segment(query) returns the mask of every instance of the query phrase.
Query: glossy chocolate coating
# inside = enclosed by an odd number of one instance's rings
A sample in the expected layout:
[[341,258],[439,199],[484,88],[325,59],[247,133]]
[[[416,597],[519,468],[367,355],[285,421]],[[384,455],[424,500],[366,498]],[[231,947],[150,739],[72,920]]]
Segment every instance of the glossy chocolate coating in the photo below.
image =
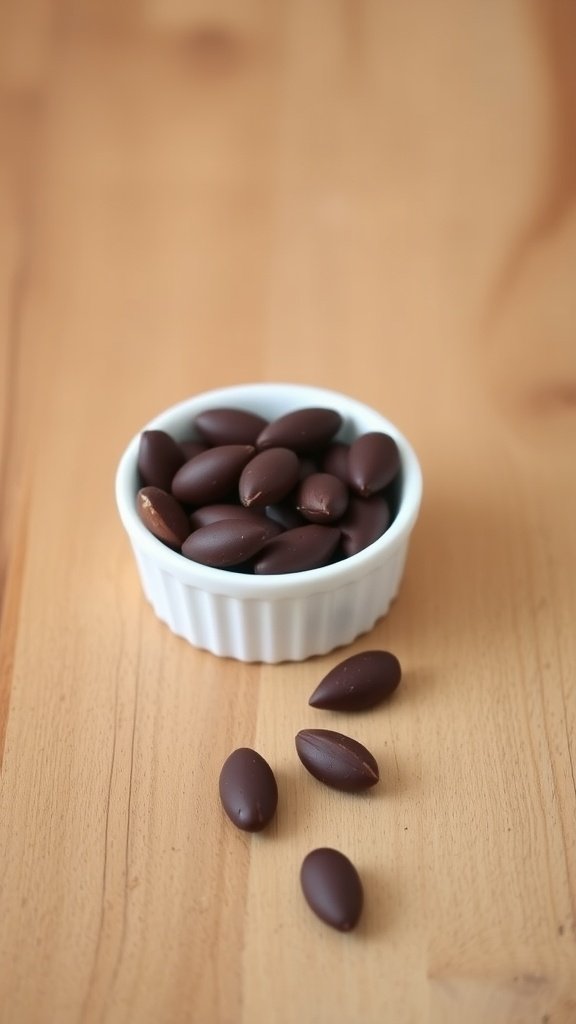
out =
[[190,532],[188,517],[177,501],[168,493],[154,486],[148,486],[139,490],[136,501],[138,514],[141,520],[150,532],[158,539],[168,546],[179,551],[183,542]]
[[310,907],[322,921],[342,932],[350,931],[358,923],[363,907],[364,897],[362,884],[356,868],[346,856],[335,849],[325,847],[313,850],[305,858],[301,867],[300,878],[303,894]]
[[285,501],[274,505],[266,506],[265,511],[266,516],[275,522],[284,530],[290,530],[307,524],[305,519],[296,511],[289,499]]
[[172,493],[180,501],[199,506],[224,500],[237,485],[241,472],[254,453],[254,448],[249,445],[225,445],[209,449],[185,463],[178,471],[172,480]]
[[224,568],[241,564],[259,552],[269,539],[268,524],[238,519],[224,519],[199,528],[189,535],[182,545],[182,553],[185,557],[202,564],[218,568]]
[[295,410],[272,421],[259,435],[256,442],[259,449],[281,446],[289,448],[300,454],[309,453],[328,444],[342,424],[342,417],[336,410],[312,407]]
[[368,498],[362,498],[352,495],[346,512],[338,524],[342,532],[341,546],[345,555],[349,557],[364,549],[380,537],[387,529],[391,520],[391,514],[388,502],[380,493]]
[[205,410],[196,417],[194,424],[199,436],[212,445],[243,444],[254,445],[257,437],[267,425],[268,421],[259,415],[249,411],[225,407]]
[[191,440],[187,441],[181,441],[179,445],[184,457],[184,461],[188,461],[196,456],[207,450],[207,445],[202,442]]
[[356,492],[363,497],[368,497],[384,489],[395,477],[400,469],[400,457],[398,448],[394,439],[385,433],[379,432],[369,432],[357,438],[350,447],[348,462],[349,483]]
[[337,528],[312,524],[283,532],[270,540],[257,556],[254,565],[254,573],[258,575],[271,574],[283,574],[308,570],[327,564],[336,548],[340,538],[340,532]]
[[350,446],[343,442],[332,442],[326,450],[322,458],[321,465],[322,470],[337,477],[347,484],[348,482],[348,459]]
[[298,458],[294,452],[285,447],[274,447],[258,453],[250,460],[241,473],[238,487],[240,499],[243,505],[247,507],[261,508],[282,501],[294,487],[299,479],[300,465]]
[[279,524],[268,518],[263,511],[255,509],[248,509],[241,505],[222,503],[198,507],[190,516],[190,525],[193,530],[226,519],[240,519],[259,524],[265,529],[269,539],[281,532],[282,528]]
[[400,683],[401,677],[401,666],[395,655],[390,652],[378,650],[372,650],[355,654],[343,660],[325,675],[309,699],[310,706],[321,709],[347,711],[358,711],[374,707],[390,696]]
[[371,753],[359,742],[338,732],[322,729],[307,729],[299,731],[295,739],[297,753],[304,766],[318,780],[331,787],[349,792],[359,792],[370,788],[379,781],[379,771],[377,762]]
[[175,474],[184,462],[184,454],[179,446],[170,435],[161,430],[149,430],[143,432],[140,438],[138,457],[138,470],[142,481],[144,485],[157,487],[165,491],[170,491],[171,483]]
[[235,750],[229,756],[222,767],[219,780],[219,792],[223,808],[234,825],[243,830],[253,832],[262,830],[272,819],[276,811],[278,799],[277,783],[272,769],[259,753],[249,748],[243,747]]
[[299,486],[296,497],[296,507],[306,520],[315,523],[330,523],[339,520],[345,512],[348,504],[349,496],[348,487],[336,476],[326,473],[314,473],[304,479]]

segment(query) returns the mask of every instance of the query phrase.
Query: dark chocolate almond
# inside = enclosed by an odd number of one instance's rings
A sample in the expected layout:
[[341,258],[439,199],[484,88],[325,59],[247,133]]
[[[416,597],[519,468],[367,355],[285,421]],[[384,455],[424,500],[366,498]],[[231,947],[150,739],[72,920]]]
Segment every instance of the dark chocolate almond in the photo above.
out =
[[400,468],[400,455],[396,442],[390,435],[380,432],[369,432],[357,438],[350,447],[348,462],[349,483],[354,490],[364,498],[380,491],[390,483],[398,473]]
[[355,927],[361,915],[364,897],[362,883],[356,868],[348,858],[338,850],[326,847],[313,850],[305,858],[301,867],[300,878],[302,890],[308,905],[322,921],[340,931],[346,932]]
[[227,497],[232,489],[236,487],[243,468],[253,455],[255,449],[249,445],[225,445],[208,449],[187,462],[179,469],[172,481],[172,492],[177,499],[190,504],[199,506],[221,501]]
[[327,445],[342,425],[342,417],[337,411],[327,408],[302,408],[286,414],[269,423],[259,435],[256,442],[258,449],[282,446],[289,448],[298,453],[307,453]]
[[348,487],[337,477],[328,473],[313,473],[300,483],[296,497],[296,507],[306,520],[316,523],[331,523],[341,518],[345,512],[348,504],[349,496]]
[[272,505],[266,506],[265,511],[266,516],[279,525],[284,530],[290,530],[305,525],[306,522],[293,506],[289,499],[283,502]]
[[234,825],[243,830],[253,832],[262,830],[273,818],[277,808],[278,792],[276,780],[272,770],[264,758],[257,752],[249,748],[243,747],[235,750],[229,756],[222,767],[219,780],[219,793],[224,810]]
[[390,652],[378,650],[371,650],[352,655],[339,663],[325,675],[309,699],[310,706],[321,709],[348,711],[357,711],[371,708],[379,704],[397,688],[401,679],[401,666],[395,655]]
[[179,446],[184,456],[184,461],[188,461],[206,450],[208,446],[204,443],[198,441],[191,440],[187,441],[181,441]]
[[218,568],[224,568],[241,564],[259,552],[269,539],[267,525],[238,518],[221,520],[199,528],[190,534],[182,545],[182,553],[185,557],[202,564]]
[[292,450],[282,447],[273,447],[259,453],[252,458],[244,468],[241,474],[238,487],[240,500],[245,507],[261,508],[281,501],[292,491],[299,479],[300,465],[298,458]]
[[333,442],[327,448],[322,458],[321,467],[324,472],[330,473],[340,479],[345,483],[348,483],[348,465],[349,445],[342,442]]
[[298,756],[308,771],[321,782],[336,789],[352,792],[364,791],[379,782],[378,764],[372,754],[359,742],[338,732],[322,729],[306,729],[299,732],[295,739]]
[[385,497],[379,493],[367,498],[361,498],[355,495],[351,496],[347,510],[338,525],[342,532],[342,539],[341,544],[344,554],[349,557],[364,549],[384,534],[391,522],[390,507]]
[[149,486],[138,490],[136,503],[138,515],[149,531],[158,539],[168,546],[176,550],[180,550],[182,544],[190,532],[188,517],[180,505],[172,495],[154,486]]
[[266,532],[268,540],[282,532],[283,528],[277,523],[267,517],[262,510],[244,508],[244,506],[224,503],[219,503],[199,507],[190,516],[190,524],[192,529],[197,529],[225,519],[241,519],[259,524]]
[[245,410],[225,407],[205,410],[196,417],[194,425],[199,435],[211,445],[244,444],[254,445],[258,436],[267,425],[268,421],[260,415]]
[[327,564],[336,548],[340,538],[340,532],[337,528],[313,524],[308,524],[280,534],[268,542],[258,555],[254,564],[254,573],[258,575],[269,574],[283,574],[308,570]]
[[161,430],[148,430],[143,432],[140,438],[138,457],[138,468],[141,479],[144,485],[157,487],[165,491],[169,491],[173,477],[184,462],[184,454],[176,441],[168,434]]

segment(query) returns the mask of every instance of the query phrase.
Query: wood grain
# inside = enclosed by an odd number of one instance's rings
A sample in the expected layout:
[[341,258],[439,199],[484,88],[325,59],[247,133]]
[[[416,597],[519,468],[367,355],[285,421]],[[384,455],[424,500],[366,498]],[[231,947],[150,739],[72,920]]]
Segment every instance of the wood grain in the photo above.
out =
[[[328,1024],[380,1024],[571,1024],[576,1018],[576,481],[576,266],[574,11],[568,0],[345,2],[190,0],[5,0],[0,10],[0,837],[0,1020],[5,1024],[181,1024]],[[422,458],[426,493],[400,598],[387,618],[345,653],[380,645],[396,652],[404,665],[405,679],[391,705],[359,718],[340,716],[337,727],[361,738],[381,761],[383,785],[352,799],[325,789],[301,770],[292,739],[303,726],[334,727],[334,715],[309,710],[306,698],[340,652],[296,666],[246,666],[192,650],[157,622],[142,595],[113,501],[114,468],[127,439],[156,412],[191,393],[232,382],[268,379],[312,382],[342,390],[377,406],[408,434]],[[300,860],[314,845],[336,845],[354,859],[366,884],[366,910],[357,932],[342,937],[313,918],[298,889]],[[277,820],[259,837],[235,833],[221,812],[215,790],[220,767],[231,748],[254,744],[276,770],[281,793]]]

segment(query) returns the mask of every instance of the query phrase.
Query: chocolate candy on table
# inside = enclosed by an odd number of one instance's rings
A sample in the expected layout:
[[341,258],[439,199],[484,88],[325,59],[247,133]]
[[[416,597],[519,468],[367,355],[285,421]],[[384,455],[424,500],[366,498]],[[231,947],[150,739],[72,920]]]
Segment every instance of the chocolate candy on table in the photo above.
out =
[[255,443],[259,449],[282,446],[301,454],[313,452],[327,444],[342,426],[342,417],[337,411],[326,408],[303,408],[283,415],[269,423],[259,435]]
[[351,444],[348,459],[348,469],[349,483],[356,492],[363,497],[368,497],[384,489],[396,476],[400,469],[400,457],[397,445],[392,437],[381,432],[369,432],[360,436]]
[[155,486],[147,486],[139,490],[137,496],[137,512],[142,522],[155,537],[174,550],[180,550],[182,544],[190,532],[188,518],[181,506],[172,495]]
[[350,931],[357,924],[362,912],[364,899],[362,883],[356,868],[344,854],[332,848],[325,847],[313,850],[305,858],[301,866],[300,879],[303,893],[308,904],[315,914],[325,923],[342,932]]
[[401,677],[401,666],[395,655],[390,652],[379,650],[371,650],[355,654],[343,660],[325,675],[309,699],[309,705],[318,709],[349,711],[359,711],[374,707],[392,694],[400,683]]
[[230,444],[246,444],[255,445],[256,439],[269,422],[261,416],[250,411],[231,408],[207,409],[196,416],[194,423],[195,427],[203,440],[214,446]]
[[359,552],[371,544],[385,532],[391,522],[391,515],[389,503],[382,494],[376,494],[371,497],[363,498],[351,495],[347,510],[338,524],[342,534],[341,545],[344,556],[349,557]]
[[300,731],[295,738],[296,750],[301,761],[305,767],[316,779],[331,787],[348,792],[359,792],[374,786],[379,780],[379,767],[373,755],[360,743],[352,738],[331,730],[319,729],[306,729]]
[[172,437],[162,430],[149,430],[143,432],[140,438],[138,457],[138,470],[143,484],[157,487],[165,491],[169,491],[173,477],[184,462],[185,458],[180,446],[174,441]]
[[178,500],[194,505],[204,505],[224,500],[237,484],[243,468],[255,453],[254,446],[237,444],[214,447],[207,450],[185,463],[174,476],[172,483],[172,493]]
[[182,545],[182,555],[199,563],[217,568],[225,568],[242,564],[247,561],[265,546],[270,536],[267,523],[238,519],[223,519],[197,529],[189,535]]
[[337,528],[313,524],[307,525],[283,532],[268,542],[257,556],[253,566],[255,575],[276,574],[284,574],[317,568],[328,563],[338,544],[340,537],[340,532]]
[[299,485],[296,497],[296,507],[306,520],[316,523],[329,523],[339,520],[344,514],[348,505],[349,496],[347,486],[336,476],[324,473],[314,473],[304,479]]
[[292,491],[299,479],[300,465],[297,455],[290,449],[282,447],[272,447],[258,453],[245,466],[240,477],[238,487],[240,500],[244,506],[263,508],[281,501]]
[[274,773],[264,758],[256,751],[246,747],[241,747],[232,752],[226,760],[221,770],[219,781],[219,793],[223,808],[230,819],[239,829],[252,832],[261,831],[272,819],[276,811],[278,800],[278,790]]

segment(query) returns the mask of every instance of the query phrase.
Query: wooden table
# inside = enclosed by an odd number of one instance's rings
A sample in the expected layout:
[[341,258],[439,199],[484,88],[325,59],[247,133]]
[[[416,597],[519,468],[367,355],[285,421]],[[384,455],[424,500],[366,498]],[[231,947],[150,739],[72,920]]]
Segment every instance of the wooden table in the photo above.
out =
[[[576,11],[570,1],[270,2],[266,0],[5,0],[1,13],[0,288],[0,734],[2,755],[0,1020],[5,1024],[381,1024],[572,1024],[576,1019],[576,798],[573,754],[576,724]],[[301,664],[244,665],[193,650],[158,622],[144,599],[112,496],[116,462],[129,437],[161,409],[193,393],[234,382],[269,379],[308,382],[342,390],[379,408],[407,434],[421,456],[426,492],[399,601],[373,631],[345,650]],[[310,711],[306,699],[322,675],[344,655],[375,646],[396,651],[406,675],[394,701],[361,719]],[[315,783],[295,758],[294,732],[320,724],[360,736],[381,760],[383,784],[367,798],[344,797]],[[365,880],[366,910],[357,932],[341,936],[314,918],[301,896],[297,874],[304,854],[315,845],[337,845],[353,859]],[[277,821],[260,837],[236,832],[221,812],[216,784],[223,759],[237,745],[254,745],[276,770],[281,792]]]

